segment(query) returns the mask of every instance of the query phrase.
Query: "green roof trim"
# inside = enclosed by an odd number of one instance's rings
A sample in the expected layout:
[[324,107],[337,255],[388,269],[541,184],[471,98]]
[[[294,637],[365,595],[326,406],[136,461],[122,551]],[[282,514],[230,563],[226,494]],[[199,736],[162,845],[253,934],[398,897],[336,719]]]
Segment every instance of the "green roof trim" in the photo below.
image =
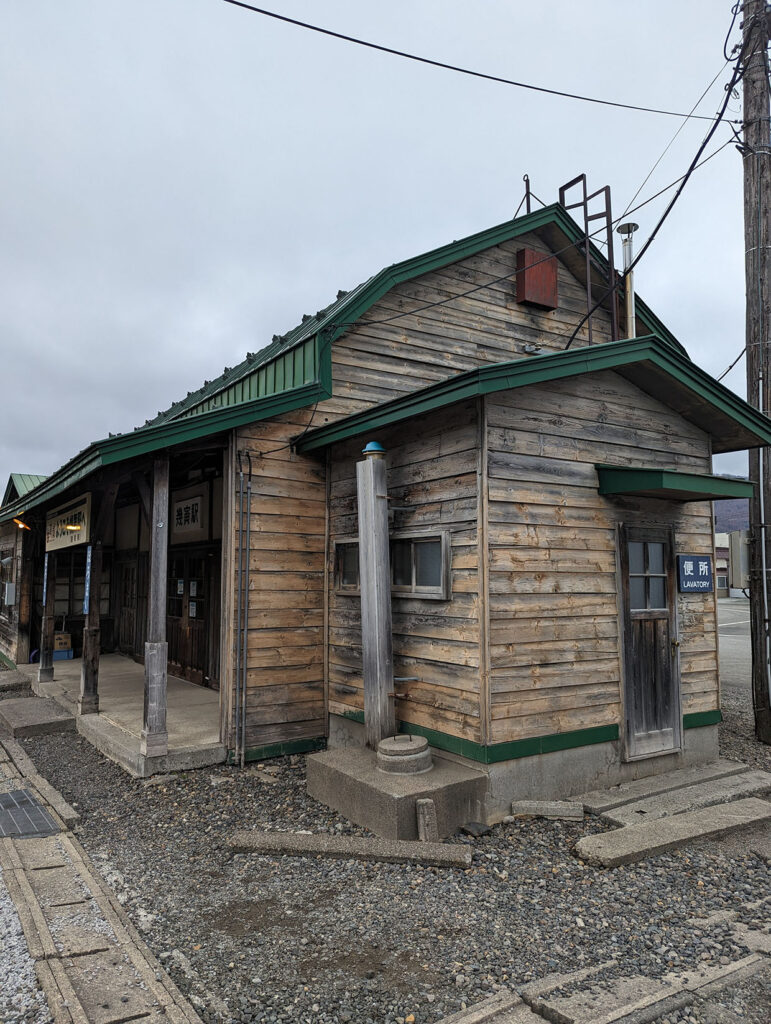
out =
[[198,416],[169,421],[95,442],[47,479],[32,492],[0,510],[0,522],[5,522],[59,495],[101,467],[202,438],[308,406],[331,395],[315,381],[311,384],[235,406],[226,406]]
[[694,474],[657,468],[639,467],[626,468],[601,464],[596,466],[599,482],[598,492],[602,495],[632,495],[682,501],[718,500],[728,498],[752,498],[755,489],[752,483],[722,476]]
[[[332,342],[360,320],[373,305],[395,286],[475,255],[491,247],[531,232],[547,229],[558,231],[571,248],[583,245],[584,232],[558,202],[527,215],[508,221],[385,268],[348,292],[339,292],[336,300],[313,316],[305,316],[300,324],[283,336],[275,336],[272,343],[222,374],[148,422],[148,426],[209,410],[219,404],[228,404],[277,392],[291,380],[294,386],[309,380],[310,347],[320,364],[319,373],[326,366],[331,370],[329,352]],[[688,359],[686,351],[640,297],[636,295],[636,316],[648,331],[673,345]],[[593,267],[607,277],[608,262],[598,247],[589,243]],[[573,255],[579,254],[582,267],[585,257],[573,248]],[[298,346],[304,350],[298,354],[293,351]]]
[[368,431],[378,430],[468,398],[603,370],[617,371],[698,425],[713,437],[713,450],[718,453],[771,444],[771,420],[692,363],[668,342],[656,336],[647,336],[485,366],[457,375],[430,386],[310,432],[297,441],[298,450],[304,452],[317,450]]
[[46,475],[15,473],[11,473],[3,496],[2,505],[3,506],[25,495],[45,481]]

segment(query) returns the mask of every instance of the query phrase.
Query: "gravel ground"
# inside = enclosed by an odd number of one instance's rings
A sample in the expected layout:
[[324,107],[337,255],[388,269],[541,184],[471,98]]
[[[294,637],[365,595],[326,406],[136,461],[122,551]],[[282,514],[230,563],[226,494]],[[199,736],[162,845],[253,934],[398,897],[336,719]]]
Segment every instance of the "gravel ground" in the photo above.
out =
[[37,982],[33,961],[30,957],[19,919],[0,871],[0,1023],[5,1024],[50,1024],[52,1020],[45,997]]
[[[578,837],[605,829],[599,822],[572,823],[535,820],[496,826],[488,836],[472,841],[475,862],[469,871],[231,854],[222,841],[233,829],[246,827],[367,834],[305,797],[303,757],[283,758],[242,771],[225,766],[145,781],[132,780],[76,734],[28,739],[24,744],[40,770],[84,816],[78,836],[153,950],[207,1021],[409,1024],[435,1021],[504,987],[513,987],[555,971],[569,971],[614,958],[629,972],[657,976],[675,969],[718,964],[747,954],[727,928],[694,929],[683,922],[771,894],[768,868],[742,844],[701,843],[627,867],[605,872],[582,865],[570,852]],[[769,768],[768,751],[756,749],[750,732],[726,730],[726,754]]]
[[703,1001],[698,1002],[661,1018],[657,1024],[741,1024],[769,1024],[769,994],[771,990],[771,968],[766,967],[762,972],[743,982],[725,989]]

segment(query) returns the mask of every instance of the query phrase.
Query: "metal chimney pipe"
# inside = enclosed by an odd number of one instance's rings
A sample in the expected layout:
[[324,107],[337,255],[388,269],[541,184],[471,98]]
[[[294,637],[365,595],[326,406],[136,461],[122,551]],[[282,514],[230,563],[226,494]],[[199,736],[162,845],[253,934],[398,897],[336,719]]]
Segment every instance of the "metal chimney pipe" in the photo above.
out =
[[636,337],[635,304],[635,298],[633,280],[633,273],[630,269],[633,262],[633,235],[640,225],[633,222],[624,222],[618,226],[617,231],[622,237],[625,280],[626,337],[631,338]]

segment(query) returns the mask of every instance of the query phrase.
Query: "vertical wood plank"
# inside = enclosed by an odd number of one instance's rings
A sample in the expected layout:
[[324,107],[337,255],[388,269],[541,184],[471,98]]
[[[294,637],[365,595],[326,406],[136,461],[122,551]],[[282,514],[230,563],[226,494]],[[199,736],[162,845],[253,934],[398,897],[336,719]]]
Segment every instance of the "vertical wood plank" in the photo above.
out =
[[164,756],[168,750],[168,738],[166,725],[168,645],[166,641],[166,598],[169,525],[169,460],[167,455],[155,459],[153,473],[153,497],[151,531],[150,580],[148,603],[148,629],[145,647],[145,683],[143,725],[140,748],[144,756]]
[[396,731],[393,692],[393,666],[386,464],[382,453],[372,453],[357,465],[360,578],[365,732],[367,745],[375,750],[380,739],[394,735]]
[[55,552],[46,552],[45,556],[44,579],[45,596],[41,629],[41,644],[38,677],[39,682],[51,681],[54,677],[53,656],[55,601],[57,557]]
[[481,732],[481,741],[484,745],[490,742],[491,701],[490,688],[490,624],[488,587],[489,583],[488,499],[488,441],[486,406],[486,397],[481,397],[477,400],[478,454],[477,474],[478,486],[477,540],[478,544],[479,588],[479,689]]

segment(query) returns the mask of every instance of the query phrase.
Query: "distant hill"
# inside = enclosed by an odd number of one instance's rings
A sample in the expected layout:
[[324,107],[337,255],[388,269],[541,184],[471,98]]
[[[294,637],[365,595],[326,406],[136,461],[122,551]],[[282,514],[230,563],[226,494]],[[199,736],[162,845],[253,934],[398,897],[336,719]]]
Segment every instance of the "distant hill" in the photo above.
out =
[[729,533],[735,531],[749,529],[749,500],[744,498],[729,499],[714,501],[715,519],[715,530],[719,533]]

